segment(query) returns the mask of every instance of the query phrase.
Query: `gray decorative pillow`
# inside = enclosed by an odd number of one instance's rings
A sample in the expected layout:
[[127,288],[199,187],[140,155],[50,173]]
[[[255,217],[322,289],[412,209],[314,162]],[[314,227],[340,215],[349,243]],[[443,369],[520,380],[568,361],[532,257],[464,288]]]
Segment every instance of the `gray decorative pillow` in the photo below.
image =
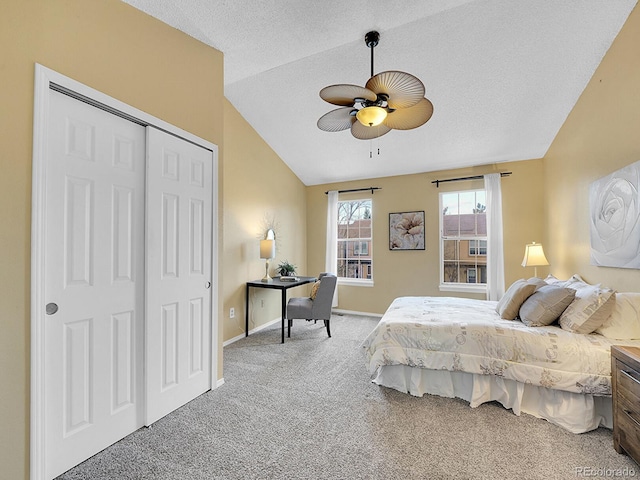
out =
[[529,296],[533,294],[536,289],[536,285],[533,283],[529,283],[523,279],[520,279],[513,283],[508,289],[498,303],[496,310],[502,319],[510,320],[514,320],[517,316],[521,305]]
[[612,313],[615,305],[615,291],[595,285],[582,284],[581,286],[573,285],[569,288],[576,288],[576,295],[575,299],[562,314],[559,320],[560,325],[562,329],[575,333],[588,334],[593,332],[602,326]]
[[539,288],[524,302],[520,308],[519,315],[522,322],[526,325],[531,327],[546,326],[552,324],[563,312],[571,303],[575,297],[575,290],[558,285],[550,284]]

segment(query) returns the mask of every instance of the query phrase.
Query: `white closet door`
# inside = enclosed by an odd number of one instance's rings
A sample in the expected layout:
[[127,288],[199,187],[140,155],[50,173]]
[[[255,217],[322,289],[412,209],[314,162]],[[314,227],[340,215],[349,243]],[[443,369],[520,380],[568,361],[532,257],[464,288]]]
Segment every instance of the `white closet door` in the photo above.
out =
[[213,156],[212,152],[154,128],[147,126],[147,188],[146,192],[147,226],[147,267],[146,332],[148,345],[158,346],[146,350],[147,380],[146,425],[150,424],[211,388],[211,305],[212,205],[212,174]]
[[143,127],[51,90],[46,173],[45,296],[47,307],[44,328],[45,387],[44,391],[45,413],[44,440],[46,478],[52,478],[81,462],[142,426],[144,269],[144,229],[145,131]]

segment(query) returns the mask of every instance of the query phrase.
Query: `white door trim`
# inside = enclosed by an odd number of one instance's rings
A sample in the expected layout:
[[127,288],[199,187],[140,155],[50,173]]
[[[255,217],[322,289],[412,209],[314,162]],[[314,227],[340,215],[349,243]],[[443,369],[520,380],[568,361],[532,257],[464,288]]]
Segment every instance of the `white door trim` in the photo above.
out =
[[45,443],[44,438],[45,413],[44,396],[44,328],[45,308],[44,301],[45,281],[44,270],[46,205],[45,189],[48,136],[49,98],[52,86],[77,98],[125,117],[144,126],[153,126],[211,151],[213,155],[212,177],[214,189],[212,201],[212,240],[215,247],[212,252],[211,333],[211,389],[223,384],[217,381],[218,340],[217,321],[213,321],[218,311],[218,197],[218,146],[89,87],[39,64],[35,64],[34,111],[32,173],[31,272],[31,348],[30,479],[39,480],[44,478]]

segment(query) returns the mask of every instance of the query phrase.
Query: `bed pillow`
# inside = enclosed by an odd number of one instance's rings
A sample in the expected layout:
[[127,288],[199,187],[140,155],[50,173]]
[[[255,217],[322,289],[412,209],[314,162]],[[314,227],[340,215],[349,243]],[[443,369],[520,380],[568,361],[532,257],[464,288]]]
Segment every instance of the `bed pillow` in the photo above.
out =
[[559,323],[562,329],[575,333],[588,334],[593,332],[604,324],[613,311],[615,303],[615,291],[598,285],[579,284],[575,283],[568,288],[576,288],[576,298],[560,316]]
[[527,280],[527,283],[533,284],[536,286],[536,290],[537,289],[543,286],[547,285],[547,283],[543,279],[536,277],[532,277]]
[[513,320],[517,317],[519,309],[522,304],[529,296],[533,294],[536,289],[536,285],[523,279],[521,279],[514,282],[508,289],[499,301],[496,307],[496,311],[502,319]]
[[604,324],[596,330],[596,332],[610,339],[621,340],[633,340],[640,339],[640,293],[617,293],[613,310],[611,314]]
[[553,284],[561,282],[563,282],[554,276],[555,275],[550,274],[543,280],[548,284]]
[[575,285],[589,285],[577,274],[572,275],[569,279],[565,280],[561,280],[557,278],[550,273],[544,280],[548,284],[553,284],[559,286],[576,288]]
[[526,325],[531,327],[546,326],[552,324],[574,300],[575,296],[575,290],[558,285],[553,284],[549,284],[539,288],[524,302],[520,308],[519,315],[522,322]]

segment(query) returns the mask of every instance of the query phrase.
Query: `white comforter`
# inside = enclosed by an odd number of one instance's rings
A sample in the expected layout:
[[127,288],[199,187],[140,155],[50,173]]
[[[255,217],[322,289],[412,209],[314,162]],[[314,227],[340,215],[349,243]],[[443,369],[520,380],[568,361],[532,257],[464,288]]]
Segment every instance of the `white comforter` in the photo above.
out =
[[520,382],[569,392],[607,395],[611,395],[611,379],[610,346],[614,342],[598,334],[585,335],[569,333],[556,326],[542,327],[527,327],[520,321],[501,320],[495,310],[497,302],[459,298],[437,297],[399,297],[392,303],[379,323],[364,341],[370,371],[373,375],[381,365],[398,365],[481,374],[489,374]]

